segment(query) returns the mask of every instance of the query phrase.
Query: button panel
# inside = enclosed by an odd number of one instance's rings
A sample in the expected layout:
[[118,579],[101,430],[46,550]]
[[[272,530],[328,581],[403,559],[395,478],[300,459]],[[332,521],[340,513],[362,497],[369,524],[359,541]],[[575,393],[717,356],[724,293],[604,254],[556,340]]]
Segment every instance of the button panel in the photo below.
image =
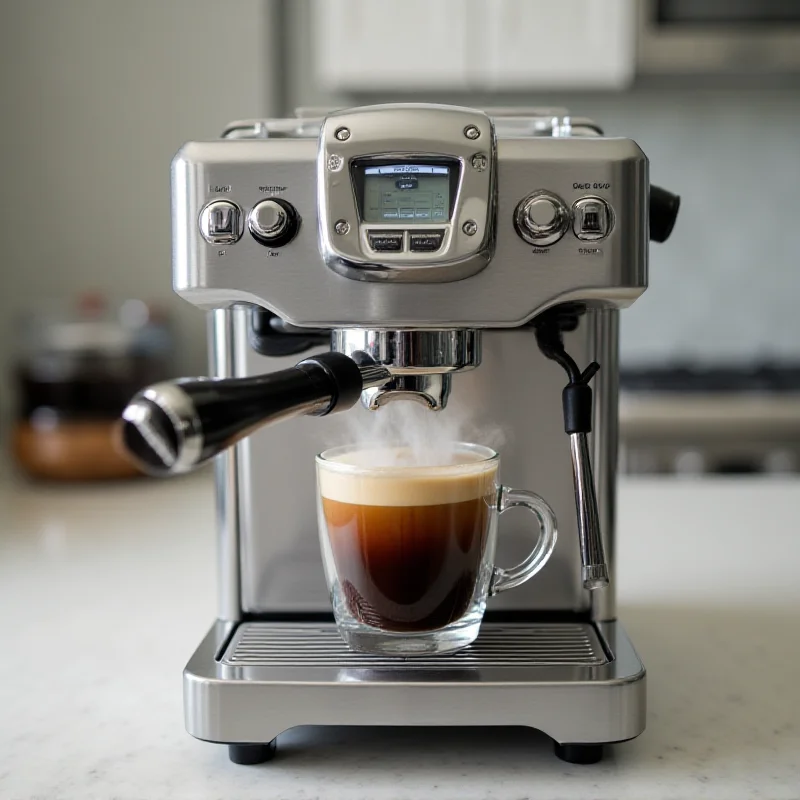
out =
[[231,244],[236,242],[240,239],[243,232],[243,217],[241,209],[233,202],[226,200],[217,200],[211,202],[202,209],[199,222],[201,233],[206,241],[212,244]]
[[613,224],[613,218],[608,204],[599,197],[584,197],[575,202],[573,206],[573,232],[578,239],[585,241],[595,241],[605,238],[609,233]]
[[614,216],[611,208],[607,202],[600,197],[588,196],[577,199],[570,210],[560,197],[548,191],[539,190],[530,194],[519,203],[515,211],[514,222],[518,234],[527,242],[537,247],[547,247],[559,241],[571,226],[576,238],[582,241],[596,241],[606,238],[613,228]]
[[409,230],[395,230],[373,229],[366,231],[367,240],[371,249],[375,252],[390,252],[435,253],[441,249],[445,238],[445,229]]

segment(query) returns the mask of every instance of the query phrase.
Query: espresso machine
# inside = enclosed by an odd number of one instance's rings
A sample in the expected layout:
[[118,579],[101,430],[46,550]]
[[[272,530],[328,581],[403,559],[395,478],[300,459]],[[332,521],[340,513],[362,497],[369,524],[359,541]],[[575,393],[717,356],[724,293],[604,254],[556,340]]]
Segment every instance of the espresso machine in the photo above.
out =
[[[577,764],[598,761],[605,745],[635,738],[645,727],[645,669],[617,617],[614,584],[619,309],[631,304],[647,287],[648,241],[668,238],[678,212],[678,197],[649,184],[647,157],[631,139],[604,137],[597,124],[556,109],[486,111],[443,105],[393,104],[334,111],[299,111],[296,118],[236,122],[218,140],[187,143],[172,162],[173,272],[175,292],[210,314],[210,378],[157,384],[136,395],[125,412],[122,435],[129,452],[153,474],[180,474],[215,456],[218,527],[219,616],[184,669],[184,717],[189,734],[226,745],[234,763],[253,764],[272,758],[278,734],[299,725],[519,725],[537,728],[554,739],[557,756]],[[478,641],[455,654],[400,659],[351,653],[339,638],[333,622],[317,537],[314,456],[333,442],[338,418],[351,424],[396,402],[418,402],[445,420],[451,413],[502,429],[503,481],[533,488],[556,509],[559,539],[548,565],[526,585],[490,601]],[[501,524],[497,563],[512,564],[529,547],[526,521],[509,514]]]

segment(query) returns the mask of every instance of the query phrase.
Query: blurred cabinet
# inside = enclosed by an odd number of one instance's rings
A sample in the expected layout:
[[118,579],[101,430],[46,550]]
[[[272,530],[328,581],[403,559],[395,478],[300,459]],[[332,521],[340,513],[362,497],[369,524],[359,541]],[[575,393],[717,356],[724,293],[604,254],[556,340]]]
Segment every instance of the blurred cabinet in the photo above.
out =
[[624,88],[633,80],[635,65],[636,8],[633,0],[497,0],[484,0],[486,18],[479,45],[486,50],[482,86],[493,89],[562,88]]
[[331,89],[358,90],[435,87],[446,88],[464,86],[469,71],[468,0],[314,0],[314,45],[317,75],[321,84]]
[[550,89],[625,88],[633,78],[635,66],[636,0],[397,0],[313,0],[315,69],[319,83],[330,90],[355,91],[403,89]]

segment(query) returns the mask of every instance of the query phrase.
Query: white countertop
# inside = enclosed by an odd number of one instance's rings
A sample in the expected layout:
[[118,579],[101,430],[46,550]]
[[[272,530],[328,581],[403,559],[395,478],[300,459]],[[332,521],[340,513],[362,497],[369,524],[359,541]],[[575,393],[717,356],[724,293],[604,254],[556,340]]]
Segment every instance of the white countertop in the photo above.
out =
[[0,660],[0,797],[5,800],[238,798],[539,798],[800,798],[800,480],[624,480],[619,493],[619,588],[622,620],[648,668],[648,730],[635,741],[615,747],[598,766],[573,766],[558,761],[541,733],[515,729],[299,729],[280,736],[277,759],[258,768],[231,765],[225,748],[193,740],[182,728],[181,668],[213,621],[215,610],[214,522],[209,474],[169,482],[137,482],[97,488],[40,487],[0,475],[0,612],[5,633]]

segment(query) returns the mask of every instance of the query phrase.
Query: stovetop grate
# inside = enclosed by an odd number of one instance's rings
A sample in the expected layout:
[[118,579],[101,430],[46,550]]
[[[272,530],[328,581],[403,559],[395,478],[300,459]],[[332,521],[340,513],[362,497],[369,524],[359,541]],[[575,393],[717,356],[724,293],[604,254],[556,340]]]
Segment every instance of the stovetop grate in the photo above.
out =
[[350,651],[343,642],[333,624],[310,623],[302,624],[253,622],[240,624],[220,661],[229,666],[310,668],[335,666],[356,669],[432,669],[439,670],[496,667],[524,667],[566,664],[598,666],[609,662],[594,627],[587,623],[485,624],[477,641],[467,648],[452,654],[405,658],[364,655]]

